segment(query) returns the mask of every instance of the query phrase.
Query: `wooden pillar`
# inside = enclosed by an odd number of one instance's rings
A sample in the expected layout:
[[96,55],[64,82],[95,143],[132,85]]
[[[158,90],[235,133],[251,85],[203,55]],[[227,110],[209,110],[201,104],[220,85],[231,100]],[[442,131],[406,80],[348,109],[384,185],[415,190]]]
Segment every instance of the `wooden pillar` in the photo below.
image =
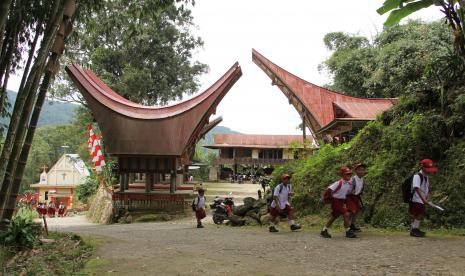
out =
[[159,173],[155,173],[154,176],[154,183],[160,183],[161,177],[160,178],[161,174]]
[[152,184],[153,180],[152,182],[153,174],[151,173],[146,173],[145,176],[145,192],[148,193],[152,190]]
[[125,176],[124,178],[125,173],[120,173],[119,179],[120,191],[120,192],[124,192],[125,188],[124,184],[124,180]]
[[170,177],[170,193],[173,194],[176,192],[176,188],[177,168],[178,163],[177,162],[177,158],[173,158],[171,161],[172,166],[171,164]]

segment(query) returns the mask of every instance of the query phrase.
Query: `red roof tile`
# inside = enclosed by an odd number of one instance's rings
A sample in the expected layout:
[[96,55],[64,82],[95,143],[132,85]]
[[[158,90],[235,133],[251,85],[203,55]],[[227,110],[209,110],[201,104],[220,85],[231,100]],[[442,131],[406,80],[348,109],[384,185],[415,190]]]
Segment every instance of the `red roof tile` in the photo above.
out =
[[[396,99],[370,99],[353,97],[329,90],[311,83],[300,78],[287,71],[275,64],[253,49],[252,52],[252,60],[272,79],[273,84],[277,85],[290,100],[295,99],[298,103],[292,102],[300,114],[304,113],[310,116],[310,127],[314,133],[318,133],[319,130],[325,127],[338,118],[334,109],[334,104],[345,112],[345,118],[364,119],[374,120],[378,114],[391,107],[394,103]],[[299,110],[300,105],[303,106],[305,110]]]
[[235,63],[221,78],[205,91],[188,100],[168,106],[145,106],[129,101],[115,92],[106,85],[90,70],[85,70],[78,65],[67,66],[66,71],[82,94],[90,108],[103,134],[105,145],[105,149],[109,154],[122,155],[190,156],[198,139],[205,134],[204,131],[215,124],[219,123],[219,119],[210,123],[208,118],[215,113],[217,105],[242,74],[239,64]]

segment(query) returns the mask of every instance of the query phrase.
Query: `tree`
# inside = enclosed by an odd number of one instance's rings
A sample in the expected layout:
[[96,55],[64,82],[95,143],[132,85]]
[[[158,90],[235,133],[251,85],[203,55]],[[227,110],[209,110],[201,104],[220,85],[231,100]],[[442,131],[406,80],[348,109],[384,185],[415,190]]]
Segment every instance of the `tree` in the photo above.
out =
[[464,8],[465,2],[462,0],[386,0],[383,4],[377,11],[380,14],[390,13],[385,23],[385,26],[392,26],[400,22],[404,18],[413,13],[422,9],[430,7],[434,5],[440,7],[440,11],[444,14],[446,22],[447,22],[453,31],[454,39],[454,48],[457,54],[465,61],[465,27],[464,29],[465,12]]
[[348,34],[332,33],[325,36],[325,43],[328,49],[333,50],[333,54],[319,67],[327,70],[333,77],[333,82],[330,88],[350,95],[362,97],[397,97],[433,87],[443,86],[443,79],[439,84],[436,75],[442,75],[443,68],[438,68],[437,64],[442,61],[457,58],[451,47],[452,35],[448,28],[439,22],[427,24],[417,21],[410,21],[406,24],[387,28],[377,35],[371,43],[368,39]]
[[[204,44],[201,39],[192,35],[193,19],[190,11],[185,4],[174,3],[174,1],[146,0],[130,1],[118,0],[105,2],[103,8],[95,12],[77,25],[72,42],[67,48],[66,56],[68,60],[86,65],[92,69],[106,84],[129,100],[148,105],[161,104],[166,104],[170,101],[181,99],[183,95],[194,93],[200,87],[196,78],[207,70],[206,65],[192,60],[192,52]],[[83,102],[79,95],[73,86],[66,82],[56,87],[54,95],[58,98]],[[161,9],[161,3],[165,3]]]

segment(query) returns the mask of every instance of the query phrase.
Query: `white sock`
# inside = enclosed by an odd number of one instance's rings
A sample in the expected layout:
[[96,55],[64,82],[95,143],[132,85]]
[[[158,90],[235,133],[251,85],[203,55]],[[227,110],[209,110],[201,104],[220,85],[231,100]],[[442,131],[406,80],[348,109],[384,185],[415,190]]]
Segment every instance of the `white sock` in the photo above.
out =
[[420,220],[417,220],[415,218],[412,224],[412,229],[418,229],[420,225]]
[[328,230],[327,226],[324,226],[323,229],[323,231],[327,231]]
[[293,220],[289,220],[288,223],[290,225],[294,225],[295,223],[295,221]]
[[270,222],[270,227],[275,227],[275,226],[274,222]]
[[346,231],[350,231],[352,229],[350,227],[346,229]]

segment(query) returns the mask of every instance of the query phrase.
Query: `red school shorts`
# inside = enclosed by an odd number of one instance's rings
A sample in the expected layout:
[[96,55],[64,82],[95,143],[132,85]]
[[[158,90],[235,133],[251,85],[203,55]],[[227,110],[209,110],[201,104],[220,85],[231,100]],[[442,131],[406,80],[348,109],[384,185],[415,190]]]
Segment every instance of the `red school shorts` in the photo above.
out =
[[196,214],[196,218],[200,220],[206,217],[206,214],[205,209],[201,208],[199,209],[197,209],[195,213]]
[[277,207],[273,208],[270,208],[270,215],[274,218],[276,218],[280,213],[281,212],[285,212],[288,216],[292,216],[293,209],[291,205],[286,204],[285,208],[279,211]]
[[409,209],[410,214],[415,217],[422,216],[424,216],[426,213],[426,209],[424,205],[425,204],[414,202],[410,202]]
[[343,199],[332,198],[331,201],[332,216],[337,217],[341,215],[343,215],[348,212],[347,208],[345,206],[345,200]]
[[361,209],[359,196],[355,195],[347,195],[346,202],[346,206],[349,211],[354,214],[356,214],[361,211],[359,210]]

